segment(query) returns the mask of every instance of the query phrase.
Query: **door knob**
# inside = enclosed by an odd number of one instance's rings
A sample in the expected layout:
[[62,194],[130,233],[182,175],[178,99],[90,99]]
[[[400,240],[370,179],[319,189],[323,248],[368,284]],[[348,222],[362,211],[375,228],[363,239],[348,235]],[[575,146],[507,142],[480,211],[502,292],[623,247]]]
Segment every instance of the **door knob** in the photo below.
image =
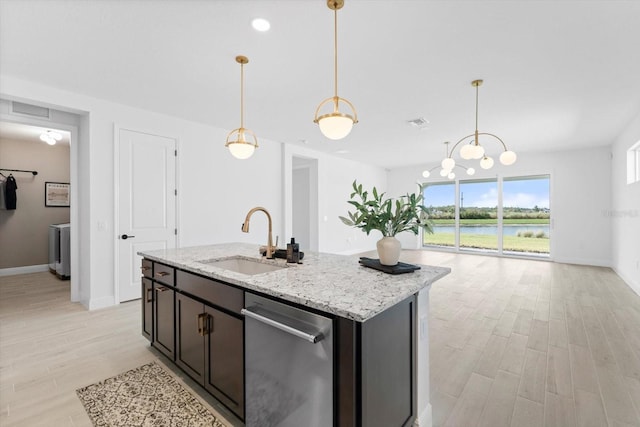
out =
[[121,239],[125,240],[129,238],[133,238],[136,237],[132,235],[122,234],[121,237]]

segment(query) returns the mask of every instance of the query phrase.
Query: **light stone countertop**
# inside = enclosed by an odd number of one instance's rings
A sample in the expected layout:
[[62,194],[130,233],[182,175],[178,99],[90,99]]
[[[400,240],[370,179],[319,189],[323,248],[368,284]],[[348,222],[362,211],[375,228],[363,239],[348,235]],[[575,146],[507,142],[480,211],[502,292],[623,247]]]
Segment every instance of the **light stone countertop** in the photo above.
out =
[[[227,243],[212,245],[163,250],[145,251],[137,253],[148,259],[176,267],[180,269],[239,286],[249,291],[253,290],[282,299],[360,322],[364,322],[405,299],[450,273],[450,268],[421,265],[421,269],[410,273],[394,275],[385,273],[359,265],[359,256],[349,256],[303,251],[305,255],[302,264],[287,264],[285,259],[268,260],[260,256],[257,245],[242,243]],[[200,261],[229,258],[227,257],[238,256],[270,264],[275,264],[286,267],[275,271],[253,275],[246,275],[199,262]]]

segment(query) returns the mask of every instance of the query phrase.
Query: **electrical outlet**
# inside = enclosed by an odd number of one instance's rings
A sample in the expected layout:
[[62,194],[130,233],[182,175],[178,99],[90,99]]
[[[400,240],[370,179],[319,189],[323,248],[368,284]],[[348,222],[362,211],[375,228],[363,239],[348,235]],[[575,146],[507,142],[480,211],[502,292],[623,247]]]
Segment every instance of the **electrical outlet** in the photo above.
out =
[[98,221],[97,225],[97,229],[100,231],[104,231],[106,228],[106,222],[104,221]]

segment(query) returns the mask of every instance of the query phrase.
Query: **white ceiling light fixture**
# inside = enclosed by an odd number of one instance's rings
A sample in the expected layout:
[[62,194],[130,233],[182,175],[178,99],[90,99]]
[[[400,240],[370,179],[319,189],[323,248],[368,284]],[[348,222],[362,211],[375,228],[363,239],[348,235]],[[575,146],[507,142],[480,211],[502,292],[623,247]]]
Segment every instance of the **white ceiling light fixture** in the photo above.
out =
[[[344,6],[344,0],[327,0],[327,6],[334,11],[334,96],[326,99],[321,102],[315,111],[314,122],[318,124],[322,133],[328,138],[334,140],[338,140],[347,136],[351,131],[354,124],[358,122],[357,113],[353,105],[347,100],[338,96],[337,51],[337,10]],[[333,111],[319,116],[321,108],[330,103],[333,107]],[[339,105],[341,102],[350,108],[351,114],[343,113],[339,111]]]
[[[246,159],[252,156],[258,146],[256,135],[250,130],[244,128],[244,65],[248,63],[249,61],[247,57],[240,55],[235,58],[240,65],[241,69],[241,85],[240,108],[240,116],[241,120],[240,127],[231,131],[228,135],[226,140],[225,147],[228,147],[232,155],[239,159]],[[247,141],[247,134],[253,141]]]
[[484,147],[480,145],[479,138],[480,135],[485,135],[493,138],[500,142],[504,150],[499,157],[501,163],[506,166],[511,165],[517,160],[517,156],[515,152],[508,150],[503,140],[494,134],[478,131],[478,88],[484,81],[479,79],[471,82],[471,85],[476,88],[475,132],[460,139],[447,154],[446,158],[442,162],[442,166],[447,165],[456,164],[452,157],[453,153],[458,145],[463,144],[459,152],[461,158],[467,160],[471,159],[480,160],[480,166],[484,169],[489,169],[494,165],[494,160],[490,157],[486,155]]
[[252,20],[251,24],[253,28],[257,31],[261,32],[265,32],[269,30],[270,28],[270,22],[263,18],[256,18]]
[[48,130],[47,131],[40,134],[40,140],[50,145],[54,145],[59,141],[62,139],[62,135],[59,133],[54,131]]

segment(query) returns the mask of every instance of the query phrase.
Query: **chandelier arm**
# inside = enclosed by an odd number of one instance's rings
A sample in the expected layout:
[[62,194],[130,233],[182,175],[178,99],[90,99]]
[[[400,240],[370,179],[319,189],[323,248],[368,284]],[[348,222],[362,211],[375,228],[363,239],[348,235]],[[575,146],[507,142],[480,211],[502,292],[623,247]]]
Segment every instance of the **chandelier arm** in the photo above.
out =
[[466,136],[462,138],[457,142],[453,146],[447,157],[451,157],[457,146],[461,143],[466,139],[475,135],[475,133]]
[[478,135],[486,135],[491,136],[497,139],[502,145],[504,149],[504,151],[508,151],[508,149],[502,139],[497,136],[497,135],[489,133],[484,132],[482,133],[478,133]]

